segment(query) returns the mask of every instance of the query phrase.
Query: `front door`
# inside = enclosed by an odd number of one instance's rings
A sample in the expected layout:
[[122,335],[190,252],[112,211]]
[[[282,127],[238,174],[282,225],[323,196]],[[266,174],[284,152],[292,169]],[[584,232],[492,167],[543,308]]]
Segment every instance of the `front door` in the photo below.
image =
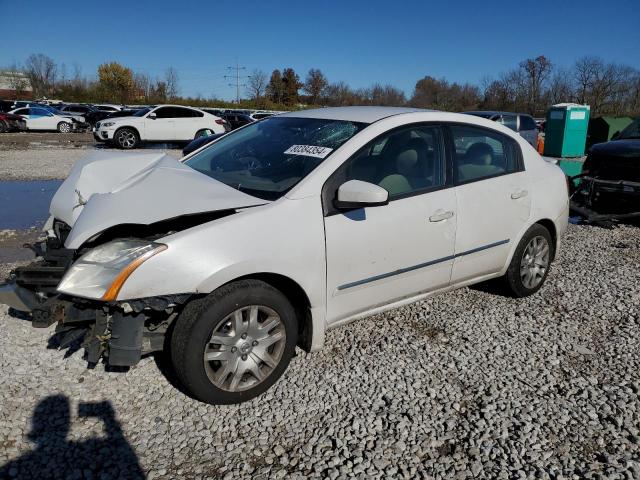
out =
[[[327,322],[331,323],[383,305],[448,285],[452,268],[457,219],[455,193],[452,188],[445,188],[444,145],[442,131],[438,126],[418,125],[394,130],[375,139],[344,163],[327,183],[324,190],[327,269]],[[338,186],[352,178],[377,184],[389,191],[389,205],[338,212],[329,201],[335,197]]]
[[145,122],[145,131],[144,135],[146,140],[161,141],[172,141],[176,139],[175,128],[172,107],[160,107],[153,111],[156,115],[155,119],[146,117]]

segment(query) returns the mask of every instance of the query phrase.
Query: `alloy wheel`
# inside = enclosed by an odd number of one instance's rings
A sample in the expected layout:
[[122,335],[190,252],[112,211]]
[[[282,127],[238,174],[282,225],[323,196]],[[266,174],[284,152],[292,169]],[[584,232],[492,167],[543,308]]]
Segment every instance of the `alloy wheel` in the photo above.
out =
[[548,240],[542,236],[535,236],[528,243],[524,250],[520,265],[520,275],[523,285],[528,289],[534,289],[542,282],[549,266],[550,256],[550,250]]
[[125,148],[131,148],[135,145],[136,141],[136,139],[135,134],[129,131],[124,131],[120,133],[118,137],[118,141],[121,146]]
[[214,329],[204,351],[205,370],[210,381],[219,388],[231,392],[243,391],[254,387],[268,377],[280,362],[286,345],[286,331],[283,323],[277,312],[268,307],[260,305],[251,305],[236,310],[224,318]]

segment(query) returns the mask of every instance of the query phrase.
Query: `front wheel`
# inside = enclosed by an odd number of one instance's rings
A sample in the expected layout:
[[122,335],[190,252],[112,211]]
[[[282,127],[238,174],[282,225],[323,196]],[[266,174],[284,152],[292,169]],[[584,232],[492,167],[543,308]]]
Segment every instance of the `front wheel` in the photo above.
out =
[[252,399],[267,390],[285,371],[294,353],[297,340],[297,323],[294,309],[283,293],[264,282],[256,280],[242,280],[225,285],[206,297],[190,302],[177,320],[171,339],[171,352],[173,368],[180,382],[191,395],[199,400],[212,404],[225,404],[238,403]]
[[119,148],[126,149],[132,149],[138,146],[139,140],[137,133],[133,129],[127,128],[122,128],[115,133],[114,138],[116,144]]
[[538,291],[544,283],[548,275],[554,251],[554,247],[550,233],[546,228],[539,224],[535,224],[527,230],[517,247],[505,276],[506,284],[512,294],[517,297],[523,297],[531,295]]
[[57,128],[58,132],[63,133],[67,133],[71,132],[72,128],[71,124],[70,124],[66,122],[60,122],[57,126]]

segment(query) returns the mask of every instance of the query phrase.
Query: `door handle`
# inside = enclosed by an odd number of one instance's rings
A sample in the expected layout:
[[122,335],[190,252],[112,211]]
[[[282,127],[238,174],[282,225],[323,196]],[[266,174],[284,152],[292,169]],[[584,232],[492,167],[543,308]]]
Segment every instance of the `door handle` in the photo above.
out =
[[511,194],[511,199],[519,199],[527,196],[528,195],[528,191],[526,190],[520,189],[518,190],[517,190]]
[[446,220],[453,217],[455,212],[451,211],[444,211],[440,209],[441,210],[437,210],[434,214],[429,217],[429,221],[432,222],[438,222]]

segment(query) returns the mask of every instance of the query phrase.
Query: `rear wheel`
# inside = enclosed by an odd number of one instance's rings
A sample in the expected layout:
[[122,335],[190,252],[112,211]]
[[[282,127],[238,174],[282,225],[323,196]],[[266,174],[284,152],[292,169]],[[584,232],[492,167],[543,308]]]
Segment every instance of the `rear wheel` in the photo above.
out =
[[294,353],[297,340],[297,323],[294,310],[287,298],[278,290],[264,282],[255,280],[242,280],[224,286],[204,298],[191,302],[177,319],[171,340],[172,363],[176,374],[185,389],[198,400],[213,404],[228,404],[246,401],[266,391],[285,371]]
[[518,245],[505,276],[506,284],[512,294],[519,298],[531,295],[539,290],[546,280],[554,253],[554,248],[551,236],[548,230],[540,224],[535,224],[526,232]]
[[206,137],[214,134],[214,132],[210,129],[204,129],[200,130],[195,134],[194,139],[197,139],[202,137]]
[[72,128],[71,124],[70,124],[66,122],[60,122],[57,126],[57,128],[58,132],[63,133],[67,133],[71,132]]
[[115,143],[119,148],[126,149],[132,149],[138,146],[139,140],[137,133],[133,129],[127,128],[123,128],[116,131],[114,137]]

